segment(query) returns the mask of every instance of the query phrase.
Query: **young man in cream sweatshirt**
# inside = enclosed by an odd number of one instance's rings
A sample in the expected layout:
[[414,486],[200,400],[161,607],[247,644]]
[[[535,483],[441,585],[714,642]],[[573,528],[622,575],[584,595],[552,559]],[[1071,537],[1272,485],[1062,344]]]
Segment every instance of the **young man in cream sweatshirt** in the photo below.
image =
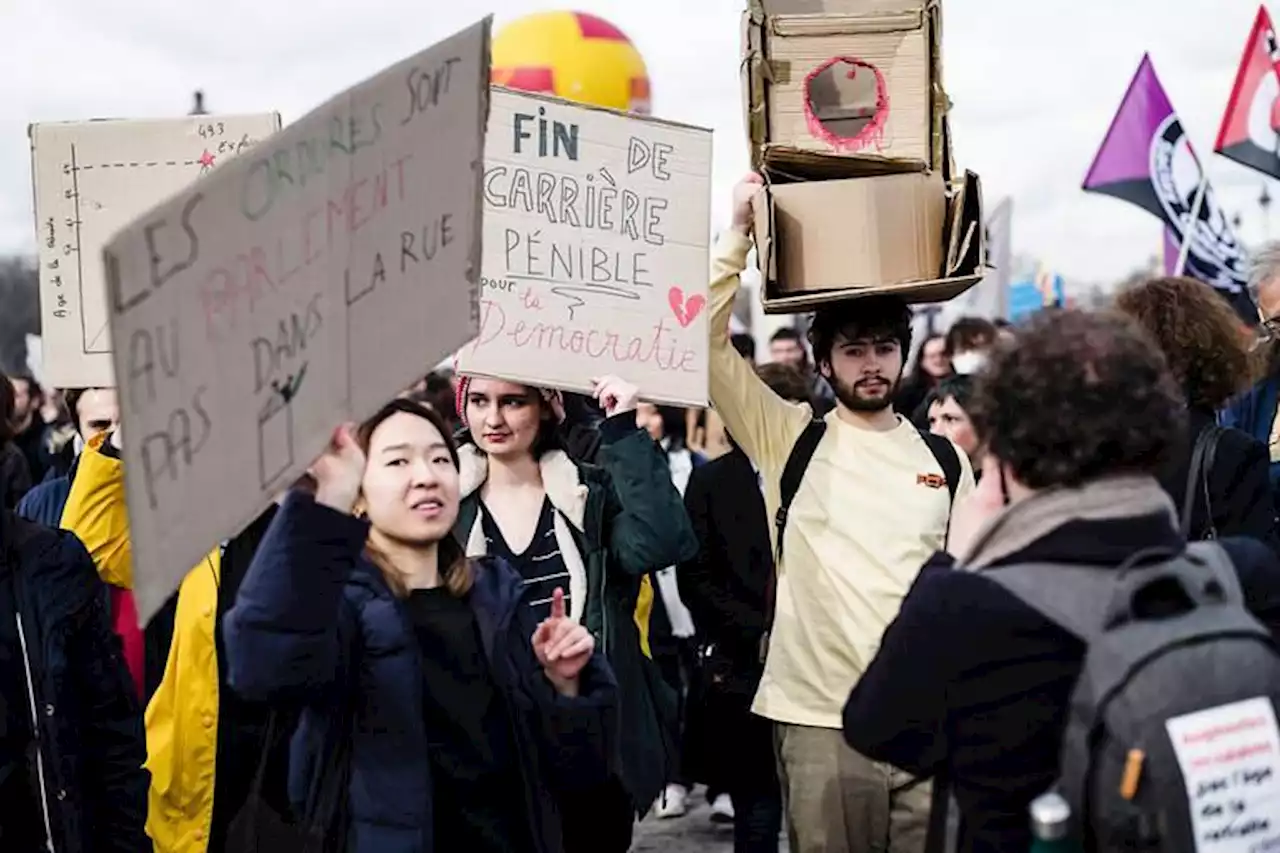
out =
[[[817,368],[835,392],[838,406],[825,417],[826,428],[789,510],[777,580],[775,616],[764,673],[752,711],[774,722],[781,784],[786,802],[792,853],[918,853],[924,849],[930,802],[929,786],[892,767],[871,762],[846,746],[841,730],[843,704],[875,654],[879,641],[919,570],[933,552],[944,547],[952,501],[941,464],[918,430],[891,408],[910,344],[910,310],[898,297],[871,297],[819,309],[810,335]],[[753,202],[762,185],[758,175],[749,175],[734,190],[733,223],[714,247],[710,291],[710,394],[726,428],[761,472],[770,519],[778,513],[782,470],[812,415],[810,408],[777,397],[730,345],[729,320],[751,242]],[[956,500],[974,488],[971,465],[961,452]]]

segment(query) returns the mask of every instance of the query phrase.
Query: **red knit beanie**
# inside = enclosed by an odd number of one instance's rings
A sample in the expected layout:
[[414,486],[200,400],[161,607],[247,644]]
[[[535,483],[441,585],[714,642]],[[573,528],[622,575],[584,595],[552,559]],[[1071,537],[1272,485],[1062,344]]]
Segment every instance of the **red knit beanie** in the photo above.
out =
[[[565,419],[565,413],[562,392],[556,389],[549,389],[532,386],[526,386],[538,392],[549,405],[558,423],[562,423]],[[472,377],[464,375],[459,375],[457,385],[455,405],[459,419],[463,426],[469,428],[466,412],[466,402]]]

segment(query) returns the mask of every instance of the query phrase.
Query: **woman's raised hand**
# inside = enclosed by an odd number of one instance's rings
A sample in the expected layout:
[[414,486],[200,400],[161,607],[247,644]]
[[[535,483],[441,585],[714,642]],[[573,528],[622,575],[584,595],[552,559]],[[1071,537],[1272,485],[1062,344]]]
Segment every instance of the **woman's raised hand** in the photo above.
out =
[[532,638],[533,650],[548,679],[559,693],[566,696],[576,696],[578,691],[578,677],[594,652],[595,639],[584,627],[573,621],[567,616],[563,590],[558,587],[553,594],[551,615],[538,626]]
[[327,447],[307,471],[316,482],[315,497],[317,502],[346,513],[351,511],[359,495],[367,458],[355,440],[353,424],[347,423],[336,428]]
[[601,408],[608,417],[635,411],[639,400],[639,389],[634,385],[614,376],[592,378],[593,393]]

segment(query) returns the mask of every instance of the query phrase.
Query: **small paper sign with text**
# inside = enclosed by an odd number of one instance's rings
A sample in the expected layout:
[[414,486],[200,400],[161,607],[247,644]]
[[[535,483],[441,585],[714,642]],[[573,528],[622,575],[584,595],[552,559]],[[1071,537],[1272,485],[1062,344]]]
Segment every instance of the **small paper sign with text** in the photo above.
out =
[[1225,705],[1168,720],[1166,724],[1187,788],[1195,847],[1201,853],[1251,853],[1280,849],[1280,732],[1271,699],[1264,697]]
[[646,399],[677,404],[704,405],[707,399],[707,295],[712,141],[710,131],[494,88],[484,171],[485,233],[479,336],[459,353],[459,370],[541,386],[589,392],[591,377],[614,373],[639,386]]
[[135,596],[144,624],[209,548],[241,531],[321,453],[338,423],[364,418],[477,334],[482,161],[488,98],[489,18],[350,89],[137,220],[114,238],[105,250],[109,311],[122,413],[126,490],[133,545]]

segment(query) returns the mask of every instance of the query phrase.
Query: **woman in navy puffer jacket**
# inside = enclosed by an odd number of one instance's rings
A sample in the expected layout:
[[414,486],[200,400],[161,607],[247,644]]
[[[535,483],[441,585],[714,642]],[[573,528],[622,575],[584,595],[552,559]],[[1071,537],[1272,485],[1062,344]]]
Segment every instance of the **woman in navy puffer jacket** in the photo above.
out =
[[[305,705],[291,760],[290,789],[301,819],[347,841],[337,849],[354,853],[561,853],[560,804],[616,773],[616,685],[587,630],[566,618],[560,592],[550,618],[535,626],[520,576],[499,560],[468,561],[451,533],[459,506],[458,455],[439,415],[409,401],[395,400],[353,434],[344,427],[312,469],[316,495],[295,492],[285,501],[262,543],[225,624],[230,683],[247,698]],[[337,788],[337,807],[326,807],[323,792]]]

